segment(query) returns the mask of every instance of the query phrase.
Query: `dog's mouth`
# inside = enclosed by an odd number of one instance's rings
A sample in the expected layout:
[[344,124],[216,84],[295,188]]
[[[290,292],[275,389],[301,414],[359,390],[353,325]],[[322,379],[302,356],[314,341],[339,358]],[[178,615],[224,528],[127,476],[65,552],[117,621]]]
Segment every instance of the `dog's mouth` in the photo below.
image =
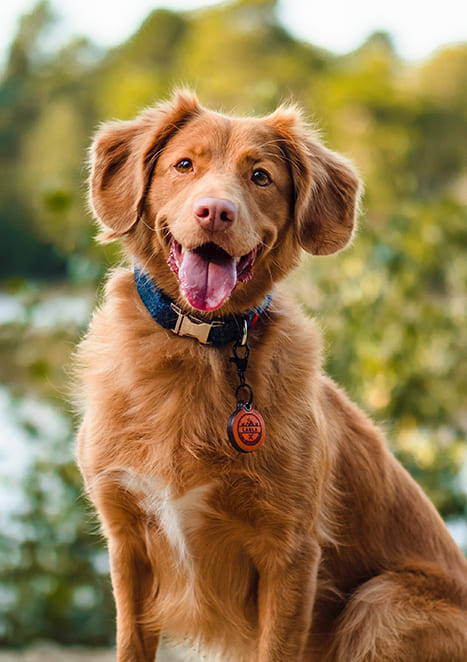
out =
[[254,262],[259,252],[259,245],[249,253],[237,259],[228,254],[224,249],[212,242],[206,243],[192,250],[186,250],[172,237],[168,265],[178,278],[182,292],[192,307],[202,311],[212,311],[218,309],[229,297],[238,282],[247,282],[251,277]]

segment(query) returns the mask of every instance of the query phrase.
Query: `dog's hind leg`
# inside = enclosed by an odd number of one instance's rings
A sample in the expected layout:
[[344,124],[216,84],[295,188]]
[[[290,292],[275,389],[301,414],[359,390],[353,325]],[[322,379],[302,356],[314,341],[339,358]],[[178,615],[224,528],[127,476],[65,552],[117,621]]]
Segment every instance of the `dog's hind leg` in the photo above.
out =
[[271,564],[269,568],[264,568],[259,574],[259,627],[258,662],[283,662],[287,661],[300,662],[305,659],[304,654],[310,624],[316,586],[316,576],[320,555],[318,545],[313,541],[308,540],[292,554],[288,563],[280,566]]
[[438,571],[431,572],[424,567],[414,565],[396,571],[386,572],[364,583],[351,598],[340,617],[332,648],[325,662],[465,662],[467,658],[467,594],[461,592],[449,578]]

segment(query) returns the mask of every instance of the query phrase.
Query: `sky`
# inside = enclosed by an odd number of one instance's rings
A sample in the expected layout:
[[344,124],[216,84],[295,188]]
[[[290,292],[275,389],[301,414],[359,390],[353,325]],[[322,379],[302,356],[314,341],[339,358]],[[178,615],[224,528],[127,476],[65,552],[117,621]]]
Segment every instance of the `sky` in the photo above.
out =
[[[295,36],[336,53],[343,54],[351,51],[360,46],[369,34],[376,30],[385,30],[392,35],[397,52],[406,60],[417,61],[425,59],[441,47],[454,43],[467,42],[467,2],[463,0],[440,0],[430,2],[426,0],[394,0],[383,2],[371,0],[280,0],[279,12],[282,22]],[[63,19],[59,26],[61,38],[64,42],[74,35],[86,35],[102,46],[112,46],[118,44],[135,32],[148,13],[154,8],[165,7],[176,10],[193,9],[208,5],[217,4],[216,0],[169,0],[162,1],[137,0],[50,0],[52,5]],[[0,0],[0,65],[4,63],[8,48],[15,33],[20,15],[28,11],[36,4],[37,0]]]

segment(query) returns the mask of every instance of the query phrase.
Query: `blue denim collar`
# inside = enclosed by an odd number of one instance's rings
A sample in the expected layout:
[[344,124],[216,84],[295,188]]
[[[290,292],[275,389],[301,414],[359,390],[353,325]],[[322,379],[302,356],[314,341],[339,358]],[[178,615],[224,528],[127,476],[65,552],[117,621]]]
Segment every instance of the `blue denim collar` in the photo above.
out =
[[176,305],[173,300],[160,290],[150,276],[142,271],[136,264],[134,270],[135,283],[140,297],[150,315],[160,326],[181,336],[188,336],[196,339],[201,343],[217,347],[228,344],[234,341],[245,342],[248,329],[255,324],[258,320],[268,309],[272,299],[272,295],[267,295],[260,306],[253,308],[238,316],[232,316],[210,322],[206,322],[191,315],[183,313]]

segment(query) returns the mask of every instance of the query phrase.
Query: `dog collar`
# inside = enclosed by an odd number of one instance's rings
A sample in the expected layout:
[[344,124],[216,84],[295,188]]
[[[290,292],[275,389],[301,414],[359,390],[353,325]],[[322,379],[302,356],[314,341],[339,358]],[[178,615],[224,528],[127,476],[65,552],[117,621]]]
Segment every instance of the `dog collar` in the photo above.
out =
[[187,336],[195,338],[201,343],[216,346],[222,346],[234,341],[245,342],[247,332],[267,310],[272,300],[271,295],[266,296],[261,305],[245,312],[241,315],[228,317],[224,319],[206,322],[190,314],[186,314],[175,304],[173,300],[160,290],[150,276],[141,270],[135,264],[134,271],[134,276],[138,294],[154,321],[164,328],[171,331],[180,336]]

